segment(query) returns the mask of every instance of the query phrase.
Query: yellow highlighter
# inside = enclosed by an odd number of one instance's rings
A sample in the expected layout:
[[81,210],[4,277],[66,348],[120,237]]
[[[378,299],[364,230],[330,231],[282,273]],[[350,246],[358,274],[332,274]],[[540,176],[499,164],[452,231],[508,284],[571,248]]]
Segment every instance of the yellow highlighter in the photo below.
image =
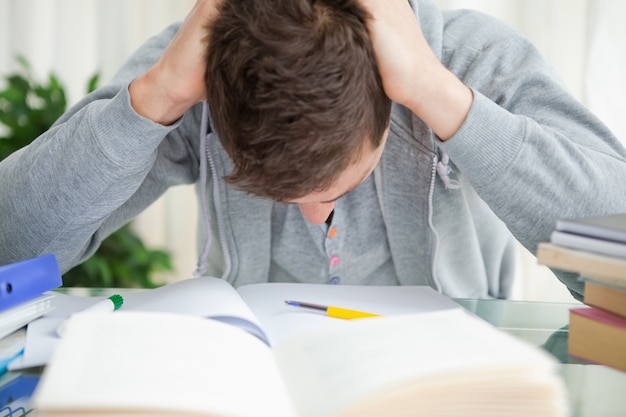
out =
[[381,316],[378,314],[371,313],[354,310],[333,306],[327,306],[303,302],[298,301],[286,300],[285,303],[291,306],[311,309],[319,311],[324,311],[329,317],[333,317],[347,320],[364,318],[379,317]]

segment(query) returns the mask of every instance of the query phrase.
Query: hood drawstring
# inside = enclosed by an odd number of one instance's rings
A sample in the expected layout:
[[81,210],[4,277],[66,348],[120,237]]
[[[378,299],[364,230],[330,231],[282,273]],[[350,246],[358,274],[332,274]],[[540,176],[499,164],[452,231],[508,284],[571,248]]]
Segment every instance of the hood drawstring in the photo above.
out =
[[208,128],[208,103],[203,102],[202,117],[200,129],[200,143],[199,147],[200,171],[200,194],[201,212],[203,224],[205,230],[205,234],[202,249],[197,262],[197,268],[193,274],[194,278],[204,275],[208,269],[207,260],[208,255],[212,241],[211,222],[206,193],[207,177],[207,157],[206,153]]
[[436,163],[436,170],[446,189],[457,189],[461,188],[460,183],[456,180],[450,179],[449,175],[452,171],[452,169],[449,165],[449,156],[444,152],[442,152],[440,160]]

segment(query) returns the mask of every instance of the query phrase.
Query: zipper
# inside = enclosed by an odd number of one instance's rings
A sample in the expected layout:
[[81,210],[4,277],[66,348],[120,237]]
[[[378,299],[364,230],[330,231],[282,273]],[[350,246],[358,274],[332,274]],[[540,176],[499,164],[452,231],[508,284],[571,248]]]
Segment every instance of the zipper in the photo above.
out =
[[431,275],[433,283],[437,291],[441,293],[441,287],[438,280],[436,270],[436,260],[439,244],[439,237],[433,223],[433,199],[438,160],[437,154],[435,153],[432,158],[431,173],[431,178],[428,197],[428,223],[433,239],[431,250]]
[[[225,229],[223,215],[221,209],[221,200],[218,177],[213,155],[212,150],[212,142],[207,137],[207,142],[205,150],[208,163],[212,178],[213,190],[213,206],[216,214],[216,218],[218,237],[224,258],[224,270],[221,278],[226,279],[230,273],[232,265],[231,264],[230,252],[225,240]],[[213,133],[206,136],[214,136]]]

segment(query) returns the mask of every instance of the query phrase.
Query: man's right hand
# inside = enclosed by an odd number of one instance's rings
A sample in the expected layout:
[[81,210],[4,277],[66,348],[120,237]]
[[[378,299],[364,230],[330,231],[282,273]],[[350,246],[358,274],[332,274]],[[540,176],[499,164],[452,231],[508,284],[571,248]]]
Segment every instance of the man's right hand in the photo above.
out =
[[419,22],[409,4],[406,0],[360,0],[361,4],[371,16],[367,21],[367,25],[385,92],[390,99],[408,108],[429,126],[441,140],[446,140],[453,136],[463,123],[473,102],[473,95],[470,89],[466,86],[439,61],[424,37]]
[[205,86],[206,50],[209,41],[207,27],[217,15],[220,0],[198,0],[188,15],[170,44],[158,62],[143,75],[132,82],[130,86],[131,104],[137,113],[160,124],[169,125],[177,120],[193,105],[204,100],[206,96]]

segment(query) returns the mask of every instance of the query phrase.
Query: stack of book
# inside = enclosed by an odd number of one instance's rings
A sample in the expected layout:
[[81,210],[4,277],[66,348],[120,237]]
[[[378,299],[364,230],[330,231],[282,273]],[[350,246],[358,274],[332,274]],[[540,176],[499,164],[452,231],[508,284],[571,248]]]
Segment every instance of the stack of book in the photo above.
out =
[[607,365],[626,372],[626,213],[611,215],[558,221],[549,243],[543,243],[538,246],[537,255],[538,262],[550,267],[579,274],[584,280],[584,307],[572,309],[570,314],[568,354],[592,362]]
[[55,255],[50,254],[6,265],[0,267],[0,374],[6,371],[6,368],[11,361],[21,354],[23,348],[25,335],[23,329],[27,324],[50,311],[54,308],[52,301],[53,295],[50,291],[62,285],[61,273]]

